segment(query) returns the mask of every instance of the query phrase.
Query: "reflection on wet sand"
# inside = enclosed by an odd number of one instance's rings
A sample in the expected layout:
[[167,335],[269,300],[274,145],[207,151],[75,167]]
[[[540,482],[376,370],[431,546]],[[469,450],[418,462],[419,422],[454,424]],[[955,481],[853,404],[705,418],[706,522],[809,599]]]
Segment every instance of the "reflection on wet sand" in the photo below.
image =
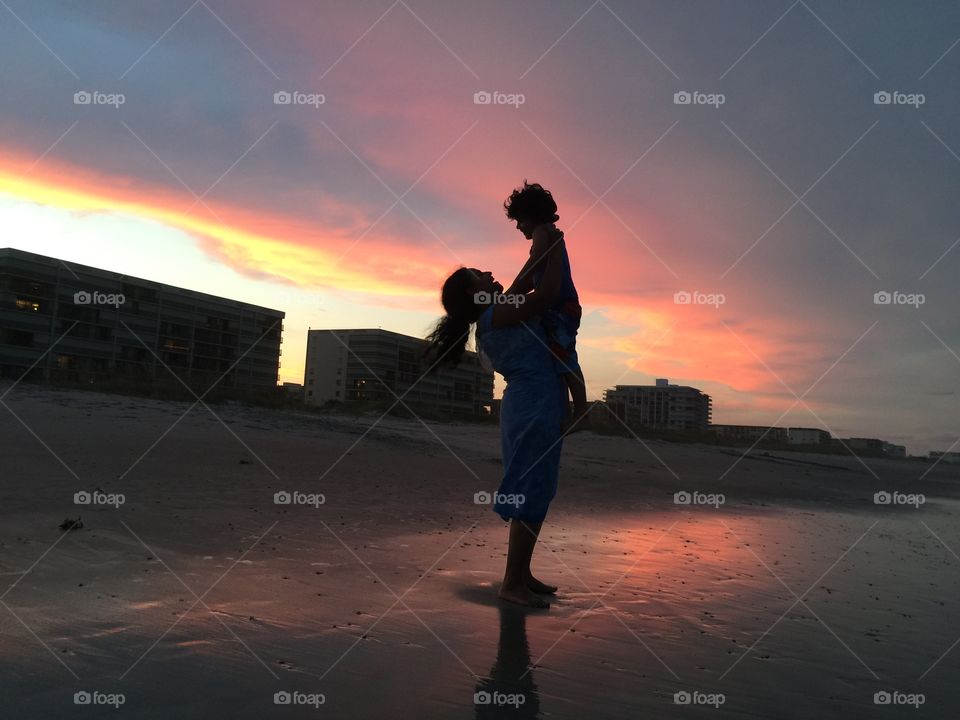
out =
[[[324,693],[326,720],[395,717],[453,720],[489,717],[613,720],[638,717],[809,718],[829,720],[877,716],[876,693],[925,693],[922,717],[955,717],[960,703],[960,560],[956,466],[816,456],[748,457],[737,463],[721,448],[651,443],[669,472],[633,440],[581,434],[565,446],[563,488],[540,537],[533,570],[561,586],[548,611],[533,613],[498,605],[496,584],[503,571],[505,526],[471,499],[480,486],[472,476],[451,480],[461,468],[418,423],[385,418],[363,442],[363,452],[347,453],[366,426],[352,420],[223,407],[222,422],[262,424],[250,439],[264,461],[307,488],[312,465],[344,458],[320,508],[273,505],[274,489],[238,461],[236,441],[217,420],[189,414],[136,471],[124,509],[84,510],[85,527],[62,535],[58,527],[78,487],[72,474],[48,472],[48,450],[14,432],[0,438],[0,575],[0,671],[4,717],[59,718],[79,712],[72,701],[77,691],[123,692],[137,720],[292,717],[320,717],[314,709],[276,708],[276,692]],[[188,407],[159,401],[136,401],[134,423],[122,419],[132,410],[98,394],[20,389],[9,401],[49,444],[97,473],[118,475]],[[495,456],[498,428],[452,424],[442,438],[493,487],[502,469]],[[726,493],[722,506],[674,504],[678,474],[687,488]],[[919,508],[874,504],[874,493],[885,488],[923,492],[929,501]],[[676,709],[676,696],[725,695],[720,714],[710,704]],[[490,703],[475,704],[474,693],[490,693]],[[111,467],[108,449],[126,452]]]
[[500,627],[497,656],[488,678],[476,686],[474,697],[475,707],[475,718],[480,719],[508,717],[529,719],[540,718],[540,711],[538,690],[533,678],[529,645],[526,629],[526,610],[504,606],[499,608]]

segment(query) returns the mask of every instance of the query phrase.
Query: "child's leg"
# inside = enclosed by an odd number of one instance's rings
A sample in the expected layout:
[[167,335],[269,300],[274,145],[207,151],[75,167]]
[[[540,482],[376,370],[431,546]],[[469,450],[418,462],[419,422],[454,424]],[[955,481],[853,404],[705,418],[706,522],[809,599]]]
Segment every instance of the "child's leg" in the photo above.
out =
[[586,389],[582,371],[578,363],[571,371],[564,374],[564,378],[574,404],[573,415],[568,420],[563,431],[566,433],[589,429],[589,406],[586,399]]
[[574,406],[572,414],[568,414],[563,423],[563,432],[566,433],[589,428],[588,414],[590,407],[587,402],[585,381],[576,350],[576,340],[579,324],[579,305],[574,302],[576,313],[569,313],[550,311],[544,314],[545,323],[550,340],[555,363],[559,366]]
[[572,371],[566,374],[567,383],[574,406],[575,415],[582,415],[589,409],[586,398],[586,391],[585,382],[581,368],[577,365]]

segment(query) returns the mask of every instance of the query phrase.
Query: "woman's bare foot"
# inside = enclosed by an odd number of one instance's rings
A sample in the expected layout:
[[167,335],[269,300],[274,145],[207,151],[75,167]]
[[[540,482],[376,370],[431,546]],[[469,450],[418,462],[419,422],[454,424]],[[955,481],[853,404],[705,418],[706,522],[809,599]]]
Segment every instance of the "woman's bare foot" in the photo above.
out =
[[513,603],[527,607],[538,608],[547,608],[551,605],[537,595],[528,587],[524,586],[512,587],[501,586],[498,595],[500,599]]
[[532,592],[542,594],[555,594],[557,591],[557,587],[542,582],[531,575],[527,578],[527,586]]

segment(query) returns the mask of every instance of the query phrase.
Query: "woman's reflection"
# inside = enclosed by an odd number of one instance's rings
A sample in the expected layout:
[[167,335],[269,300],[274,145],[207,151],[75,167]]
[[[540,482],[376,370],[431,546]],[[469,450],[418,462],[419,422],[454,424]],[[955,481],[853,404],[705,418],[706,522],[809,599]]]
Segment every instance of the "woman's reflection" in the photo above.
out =
[[477,719],[496,718],[539,718],[539,697],[533,680],[530,653],[526,630],[526,613],[523,609],[501,606],[499,610],[500,616],[500,631],[497,656],[488,678],[477,686],[474,696]]

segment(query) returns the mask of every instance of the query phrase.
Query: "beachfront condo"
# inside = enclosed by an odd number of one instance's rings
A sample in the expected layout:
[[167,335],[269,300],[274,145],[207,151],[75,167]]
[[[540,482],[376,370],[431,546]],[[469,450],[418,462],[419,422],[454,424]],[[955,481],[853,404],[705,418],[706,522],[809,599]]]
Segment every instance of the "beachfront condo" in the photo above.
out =
[[697,388],[669,384],[668,379],[657,379],[654,385],[619,385],[604,392],[604,400],[612,411],[629,427],[642,426],[681,431],[706,431],[710,425],[712,414],[712,398]]
[[284,312],[15,249],[0,247],[0,377],[96,385],[119,381],[148,384],[158,381],[177,381],[174,375],[196,388],[205,390],[215,382],[219,390],[277,388]]
[[490,415],[493,405],[493,371],[482,367],[476,352],[467,351],[456,368],[441,368],[430,374],[424,374],[428,367],[421,358],[427,342],[423,339],[380,329],[309,329],[304,384],[304,399],[307,404],[323,405],[329,402],[367,402],[393,404],[399,398],[415,412],[419,408],[428,408],[445,414]]

